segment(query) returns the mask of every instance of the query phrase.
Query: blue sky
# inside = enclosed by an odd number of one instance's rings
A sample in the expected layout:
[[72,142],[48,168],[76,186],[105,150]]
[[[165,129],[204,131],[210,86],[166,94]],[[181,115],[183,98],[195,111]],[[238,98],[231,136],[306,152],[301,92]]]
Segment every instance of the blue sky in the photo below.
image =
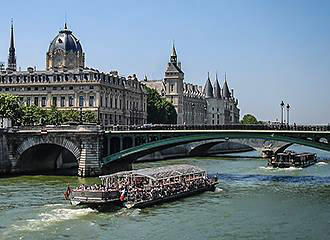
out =
[[142,80],[145,74],[150,79],[161,79],[169,57],[172,41],[175,40],[179,59],[185,73],[185,81],[204,86],[208,70],[213,79],[217,71],[222,83],[226,71],[230,89],[234,87],[235,95],[239,100],[241,115],[252,113],[260,120],[274,120],[280,117],[280,101],[291,104],[290,120],[297,123],[326,124],[330,123],[330,89],[329,85],[330,69],[330,1],[279,0],[275,1],[256,0],[200,1],[189,0],[181,1],[168,0],[164,1],[62,1],[30,1],[26,2],[13,0],[1,2],[0,29],[0,61],[6,61],[8,52],[10,19],[14,17],[17,64],[24,69],[28,66],[36,66],[40,69],[45,68],[45,57],[49,44],[63,25],[66,14],[69,27],[80,40],[86,55],[86,65],[104,71],[117,70],[124,75],[136,73]]

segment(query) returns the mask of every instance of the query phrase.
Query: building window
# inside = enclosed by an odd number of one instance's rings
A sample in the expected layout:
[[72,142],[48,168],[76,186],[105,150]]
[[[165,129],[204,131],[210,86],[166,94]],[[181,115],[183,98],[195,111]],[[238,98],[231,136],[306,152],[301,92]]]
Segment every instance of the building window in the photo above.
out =
[[113,108],[113,99],[111,95],[110,100],[110,108]]
[[35,87],[34,90],[37,91],[38,89],[38,87]]
[[46,105],[46,97],[42,97],[41,104],[42,107],[45,107]]
[[107,108],[108,106],[108,96],[106,96],[105,99],[105,104]]
[[79,106],[82,107],[84,106],[84,98],[85,97],[81,96],[79,98]]
[[39,98],[38,97],[34,97],[34,104],[35,106],[39,106]]
[[88,88],[93,89],[94,89],[94,85],[93,87],[92,85]]
[[73,106],[73,102],[74,98],[73,96],[69,96],[69,106],[72,107]]
[[70,85],[69,90],[73,90],[73,86],[71,86]]
[[172,84],[170,85],[171,89],[170,91],[173,92],[174,90],[174,84]]
[[52,106],[56,107],[57,105],[57,97],[53,97]]
[[122,100],[120,100],[120,105],[119,107],[121,110],[122,106]]
[[53,87],[53,90],[57,90],[57,87]]
[[42,87],[42,90],[46,90],[46,87]]
[[27,97],[26,104],[28,106],[32,105],[31,104],[31,97]]
[[103,107],[103,96],[101,96],[100,99],[100,106]]
[[115,108],[117,108],[117,98],[115,98]]
[[61,107],[65,107],[65,98],[63,95],[61,98],[61,102],[60,103]]
[[89,99],[89,106],[92,107],[94,106],[94,100],[95,100],[94,96],[90,96]]

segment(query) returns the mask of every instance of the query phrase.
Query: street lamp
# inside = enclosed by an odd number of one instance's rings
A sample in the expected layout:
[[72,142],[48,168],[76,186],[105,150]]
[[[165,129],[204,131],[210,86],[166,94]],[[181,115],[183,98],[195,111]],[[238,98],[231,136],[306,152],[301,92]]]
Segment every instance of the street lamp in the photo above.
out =
[[100,107],[98,107],[97,112],[97,124],[100,125]]
[[82,111],[82,107],[80,105],[80,123],[81,125],[83,120]]
[[287,125],[289,125],[289,114],[290,106],[288,103],[286,107],[287,109]]
[[195,105],[196,104],[192,103],[192,123],[194,126],[194,109]]
[[281,125],[283,125],[283,113],[284,105],[285,105],[283,101],[282,101],[280,105],[281,107]]

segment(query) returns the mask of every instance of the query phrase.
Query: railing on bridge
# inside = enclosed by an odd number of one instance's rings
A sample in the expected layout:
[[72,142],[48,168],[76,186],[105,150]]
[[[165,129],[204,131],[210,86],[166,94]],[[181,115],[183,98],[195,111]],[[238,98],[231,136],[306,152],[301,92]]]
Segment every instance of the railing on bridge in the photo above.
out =
[[103,126],[92,124],[67,124],[65,125],[45,125],[23,126],[15,126],[10,129],[15,130],[53,130],[71,130],[76,129],[91,130],[95,130],[96,126],[98,130],[113,131],[125,131],[138,130],[142,131],[149,130],[268,130],[299,131],[330,131],[330,125],[268,125],[264,124],[248,125],[239,124],[221,125],[188,125],[166,124],[155,124],[133,125],[113,125],[105,127]]
[[263,124],[249,125],[238,124],[224,125],[180,125],[150,124],[146,124],[141,126],[135,125],[115,125],[107,127],[104,127],[104,130],[109,131],[120,131],[141,130],[141,131],[148,130],[273,130],[296,131],[330,131],[330,125],[267,125]]

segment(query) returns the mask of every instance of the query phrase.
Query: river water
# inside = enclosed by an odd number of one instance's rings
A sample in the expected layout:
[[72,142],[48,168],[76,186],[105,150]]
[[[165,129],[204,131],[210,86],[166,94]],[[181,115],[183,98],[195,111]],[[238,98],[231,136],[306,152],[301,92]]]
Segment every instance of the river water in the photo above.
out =
[[[193,164],[201,167],[213,174],[218,174],[222,191],[210,192],[144,209],[115,209],[104,214],[88,208],[70,206],[68,202],[62,198],[67,182],[74,186],[83,183],[94,183],[97,178],[81,179],[74,177],[52,176],[25,176],[6,178],[0,178],[0,239],[137,239],[283,239],[329,239],[330,233],[330,154],[314,150],[320,157],[320,162],[313,166],[303,169],[272,169],[266,167],[266,160],[256,158],[226,157],[215,157],[173,160],[135,164],[133,168],[140,168],[181,163]],[[300,150],[300,147],[295,146],[292,148]]]

